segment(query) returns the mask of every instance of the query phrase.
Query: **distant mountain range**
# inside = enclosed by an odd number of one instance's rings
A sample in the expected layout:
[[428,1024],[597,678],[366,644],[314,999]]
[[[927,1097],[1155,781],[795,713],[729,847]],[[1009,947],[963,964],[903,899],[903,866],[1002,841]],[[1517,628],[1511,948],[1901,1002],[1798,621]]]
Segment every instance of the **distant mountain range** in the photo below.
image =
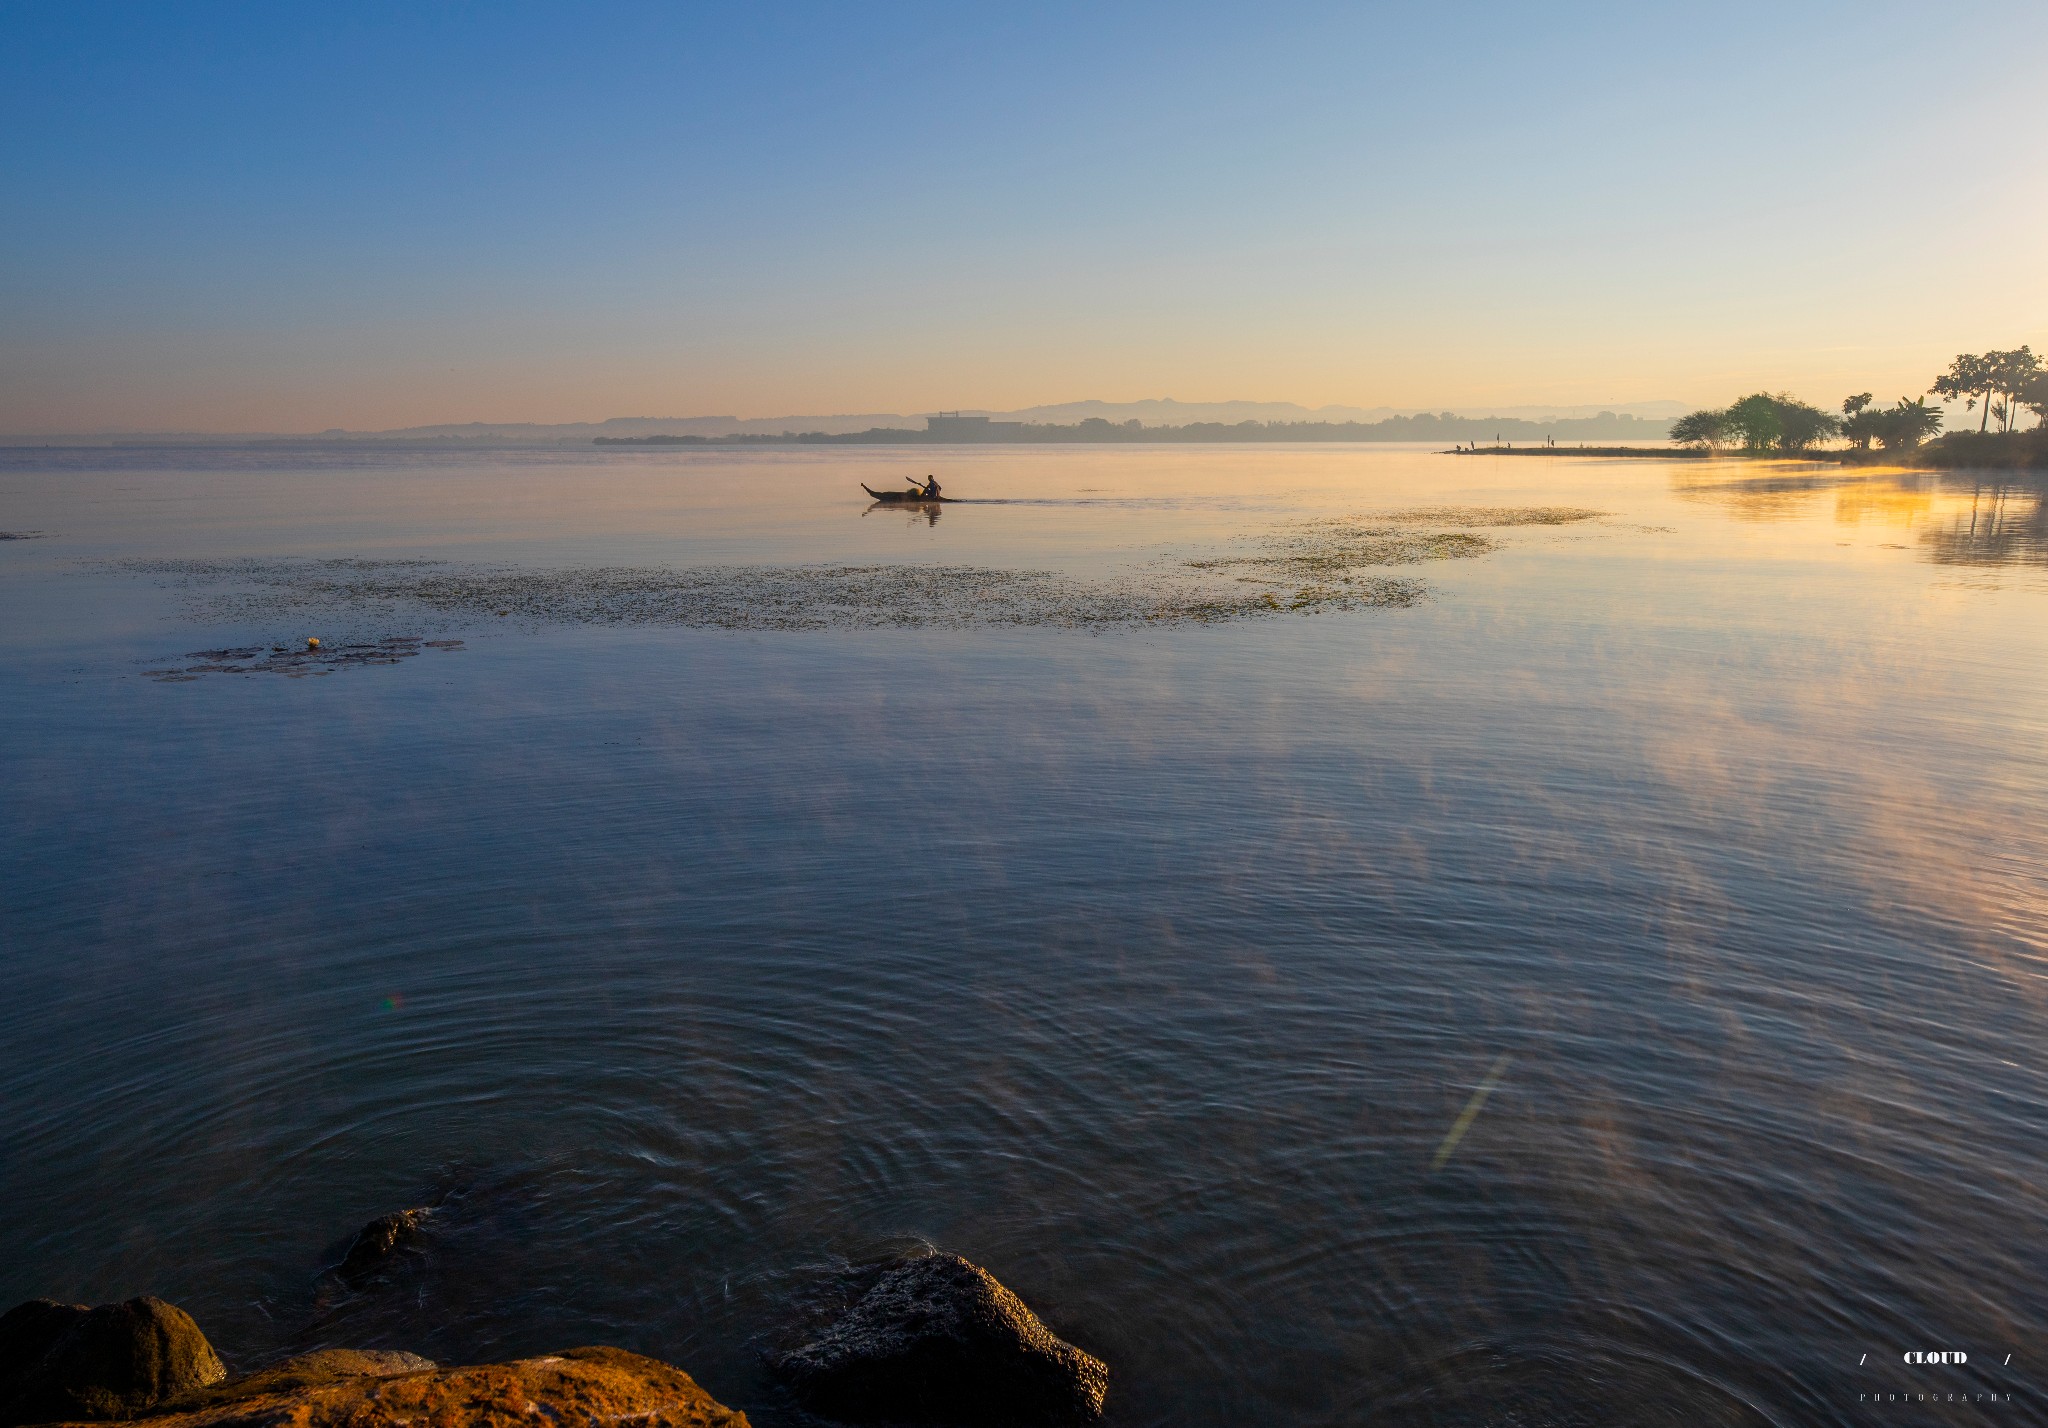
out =
[[1336,405],[1311,408],[1288,402],[1245,402],[1188,403],[1167,398],[1118,403],[1086,401],[1041,406],[1005,413],[967,409],[962,414],[989,415],[994,419],[1052,423],[1070,423],[1093,417],[1119,422],[1137,419],[1145,425],[1181,426],[1201,422],[1377,422],[1393,416],[1431,412],[1469,418],[1501,417],[1533,420],[1587,418],[1602,414],[1633,415],[1643,419],[1670,420],[1693,409],[1690,404],[1672,400],[1568,406],[1544,405],[1362,408]]
[[[451,423],[372,431],[333,429],[311,433],[104,432],[3,436],[0,442],[22,445],[341,443],[367,442],[586,445],[598,437],[625,438],[668,434],[705,437],[817,433],[839,435],[891,428],[922,429],[929,413],[847,413],[746,418],[729,415],[678,417],[618,417],[599,422],[550,424],[487,422]],[[1665,422],[1691,409],[1686,403],[1670,400],[1566,406],[1548,405],[1418,408],[1328,406],[1311,408],[1288,402],[1186,402],[1163,398],[1128,402],[1082,401],[1038,406],[1012,411],[962,408],[961,415],[986,415],[996,420],[1065,425],[1093,417],[1118,423],[1136,420],[1147,426],[1183,426],[1206,422],[1378,422],[1402,414],[1519,419],[1525,421],[1582,420],[1609,413]]]

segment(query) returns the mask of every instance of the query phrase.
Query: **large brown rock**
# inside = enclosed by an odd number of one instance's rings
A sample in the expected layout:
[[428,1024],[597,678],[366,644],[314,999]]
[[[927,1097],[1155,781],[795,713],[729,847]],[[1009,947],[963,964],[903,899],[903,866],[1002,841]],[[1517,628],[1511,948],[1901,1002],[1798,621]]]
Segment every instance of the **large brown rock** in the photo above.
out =
[[183,1311],[158,1299],[146,1297],[94,1308],[36,1299],[0,1315],[0,1426],[66,1419],[115,1419],[132,1417],[178,1395],[218,1382],[226,1376],[223,1366],[198,1326]]
[[986,1270],[954,1255],[933,1254],[887,1267],[846,1313],[812,1341],[777,1357],[773,1364],[815,1410],[840,1418],[971,1424],[1041,1424],[1087,1422],[1101,1415],[1109,1375],[1105,1364],[1052,1334],[1026,1306]]
[[266,1396],[289,1395],[354,1378],[384,1377],[437,1369],[435,1362],[408,1351],[325,1349],[286,1359],[259,1370],[181,1395],[160,1405],[157,1412],[183,1413],[234,1401]]
[[135,1428],[515,1428],[581,1428],[585,1425],[628,1425],[632,1428],[749,1428],[745,1415],[721,1405],[678,1368],[612,1347],[571,1349],[561,1354],[487,1365],[368,1374],[349,1373],[340,1351],[305,1356],[222,1387],[225,1392],[194,1408],[182,1401],[141,1421]]

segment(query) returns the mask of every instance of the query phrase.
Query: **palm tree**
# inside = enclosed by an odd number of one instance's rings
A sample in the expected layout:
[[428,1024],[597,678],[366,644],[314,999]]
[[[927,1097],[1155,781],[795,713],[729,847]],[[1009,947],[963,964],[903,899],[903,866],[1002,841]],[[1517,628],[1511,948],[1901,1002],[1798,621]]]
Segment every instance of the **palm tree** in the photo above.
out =
[[1877,429],[1874,434],[1887,450],[1915,448],[1928,437],[1939,431],[1944,419],[1940,406],[1929,404],[1923,396],[1910,402],[1902,396],[1891,410],[1872,414],[1877,420]]
[[1998,354],[1977,355],[1960,353],[1947,372],[1937,377],[1929,389],[1930,393],[1952,400],[1967,398],[1966,410],[1975,409],[1980,398],[1985,402],[1984,414],[1980,422],[1980,432],[1988,427],[1990,394],[1996,387],[1996,378],[1991,359]]
[[2003,431],[2011,431],[2018,417],[2022,393],[2043,371],[2041,359],[2031,352],[2029,344],[2017,349],[1986,354],[1995,391],[2001,399],[1997,413]]
[[1988,429],[1990,419],[1998,418],[2002,431],[2011,431],[2022,402],[2019,394],[2043,369],[2041,358],[2031,352],[2029,344],[2015,350],[1958,355],[1948,372],[1939,376],[1929,390],[1948,399],[1967,398],[1966,409],[1975,410],[1981,400],[1980,434]]

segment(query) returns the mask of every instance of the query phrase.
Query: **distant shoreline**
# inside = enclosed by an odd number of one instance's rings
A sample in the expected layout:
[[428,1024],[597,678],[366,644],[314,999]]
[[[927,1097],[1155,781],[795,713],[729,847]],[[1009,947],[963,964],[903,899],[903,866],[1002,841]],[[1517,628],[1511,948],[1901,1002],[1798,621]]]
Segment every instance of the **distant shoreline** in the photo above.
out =
[[2048,472],[2048,428],[2036,427],[2020,433],[1953,432],[1916,447],[1895,450],[1856,448],[1794,450],[1691,447],[1608,447],[1550,445],[1459,447],[1437,453],[1461,456],[1547,456],[1764,461],[1805,461],[1852,466],[1874,466],[1918,470],[1987,470],[2037,473]]
[[1095,444],[1374,443],[1504,440],[1667,441],[1670,422],[1615,413],[1547,421],[1425,412],[1370,422],[1210,421],[1148,426],[1134,420],[1118,423],[1095,417],[1077,423],[997,422],[981,418],[933,418],[928,430],[879,426],[858,432],[796,432],[713,435],[660,433],[623,437],[598,436],[591,440],[597,446],[654,447],[704,447],[782,445],[872,445],[909,446]]
[[[1743,457],[1750,453],[1731,451],[1712,451],[1697,447],[1571,446],[1534,444],[1527,446],[1456,447],[1436,453],[1460,456],[1560,456],[1677,459],[1705,459],[1713,457]],[[1783,459],[1783,453],[1758,453]]]

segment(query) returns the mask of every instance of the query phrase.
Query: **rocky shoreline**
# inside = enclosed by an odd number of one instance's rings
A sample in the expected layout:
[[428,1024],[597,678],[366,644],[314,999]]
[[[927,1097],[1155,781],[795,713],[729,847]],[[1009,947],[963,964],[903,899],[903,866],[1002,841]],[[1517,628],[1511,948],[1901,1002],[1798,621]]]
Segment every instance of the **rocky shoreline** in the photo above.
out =
[[[453,1428],[457,1425],[636,1424],[644,1428],[746,1428],[746,1414],[720,1403],[677,1366],[614,1347],[588,1346],[498,1363],[446,1367],[406,1352],[329,1347],[231,1375],[197,1323],[177,1306],[147,1296],[95,1308],[34,1299],[0,1315],[0,1428],[55,1423],[139,1424],[154,1428]],[[768,1357],[768,1366],[808,1410],[824,1420],[860,1424],[1051,1425],[1091,1423],[1102,1414],[1110,1371],[1101,1361],[1060,1338],[990,1272],[958,1256],[932,1251],[867,1267],[842,1312]],[[417,1243],[428,1210],[416,1209],[382,1217],[360,1230],[330,1277],[350,1286],[375,1275],[388,1258]]]

